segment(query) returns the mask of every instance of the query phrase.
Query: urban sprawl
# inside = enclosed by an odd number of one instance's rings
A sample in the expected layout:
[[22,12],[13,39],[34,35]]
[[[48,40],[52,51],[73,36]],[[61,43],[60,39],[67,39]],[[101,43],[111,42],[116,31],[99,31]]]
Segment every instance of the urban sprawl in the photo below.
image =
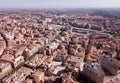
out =
[[64,14],[52,13],[26,12],[18,13],[8,13],[0,14],[0,75],[1,83],[120,83],[120,19],[105,17],[100,15],[80,14],[72,14],[62,13]]

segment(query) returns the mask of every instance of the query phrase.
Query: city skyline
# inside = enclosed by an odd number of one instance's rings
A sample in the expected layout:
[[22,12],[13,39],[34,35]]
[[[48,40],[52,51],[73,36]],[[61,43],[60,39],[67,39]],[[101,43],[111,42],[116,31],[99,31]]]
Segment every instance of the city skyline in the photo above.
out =
[[64,0],[66,1],[60,0],[34,0],[36,1],[31,0],[27,1],[29,0],[18,0],[20,1],[16,0],[10,0],[12,1],[8,0],[10,1],[6,0],[1,0],[0,3],[0,8],[111,8],[111,7],[113,8],[120,7],[120,0],[98,0],[100,1],[96,0]]

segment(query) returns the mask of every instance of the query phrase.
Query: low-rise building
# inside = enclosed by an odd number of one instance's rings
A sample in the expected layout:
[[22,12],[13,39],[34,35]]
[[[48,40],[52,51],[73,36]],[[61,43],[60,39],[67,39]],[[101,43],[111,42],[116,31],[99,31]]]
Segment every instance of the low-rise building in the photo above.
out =
[[13,68],[16,68],[17,67],[24,62],[24,57],[20,55],[16,57],[15,56],[6,54],[7,55],[2,56],[1,60],[5,61],[10,62]]
[[35,83],[42,83],[40,82],[44,83],[44,72],[40,71],[41,70],[37,70],[33,72],[32,73],[31,75]]
[[120,61],[119,61],[116,59],[109,57],[111,56],[106,55],[102,57],[101,58],[101,64],[103,68],[104,69],[108,72],[113,75],[117,74],[118,71],[119,73],[120,67]]
[[104,73],[100,65],[101,64],[90,62],[86,62],[84,66],[84,68],[83,72],[87,78],[89,82],[89,80],[91,80],[96,83],[103,83],[104,77]]
[[0,62],[0,80],[2,78],[13,70],[11,64],[8,62]]
[[24,64],[27,66],[33,68],[35,68],[41,65],[47,58],[48,57],[41,54],[38,54],[36,55],[31,59]]
[[26,80],[24,79],[33,71],[31,69],[24,67],[21,68],[13,73],[13,74],[9,76],[2,80],[2,83],[22,83]]

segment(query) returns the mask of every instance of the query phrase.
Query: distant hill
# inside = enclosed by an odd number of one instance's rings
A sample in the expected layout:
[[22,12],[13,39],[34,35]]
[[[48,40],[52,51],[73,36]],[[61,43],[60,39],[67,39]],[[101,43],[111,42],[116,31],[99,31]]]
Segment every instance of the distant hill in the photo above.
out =
[[111,8],[107,8],[105,9],[98,9],[93,12],[93,14],[97,15],[101,15],[105,17],[115,18],[120,19],[120,8],[113,8],[109,9]]
[[18,13],[25,12],[23,13],[28,12],[34,11],[31,13],[35,12],[33,13],[40,12],[50,13],[57,14],[62,14],[66,13],[73,14],[86,14],[97,15],[101,15],[105,17],[116,18],[120,19],[120,8],[64,8],[60,9],[2,9],[0,10],[0,14],[4,15],[2,14],[7,13],[9,14],[14,13]]

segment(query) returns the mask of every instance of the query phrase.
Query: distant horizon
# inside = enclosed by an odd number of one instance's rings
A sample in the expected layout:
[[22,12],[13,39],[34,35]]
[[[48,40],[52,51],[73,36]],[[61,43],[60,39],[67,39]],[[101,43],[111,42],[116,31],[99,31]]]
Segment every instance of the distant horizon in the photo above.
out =
[[38,10],[47,9],[45,10],[54,9],[120,9],[120,7],[80,7],[76,8],[78,7],[74,8],[33,8],[35,7],[31,8],[33,7],[29,8],[21,8],[23,7],[19,8],[11,8],[13,7],[9,8],[1,8],[0,6],[0,9],[16,9],[20,10],[18,9],[23,10],[21,9],[25,10],[23,9],[27,10],[31,9],[30,10],[34,9]]
[[68,8],[120,8],[120,0],[63,0],[65,1],[61,0],[33,0],[35,1],[31,0],[27,1],[29,0],[18,0],[20,1],[16,0],[0,0],[0,8],[5,8],[20,9],[32,9],[30,8],[35,9],[53,9]]

